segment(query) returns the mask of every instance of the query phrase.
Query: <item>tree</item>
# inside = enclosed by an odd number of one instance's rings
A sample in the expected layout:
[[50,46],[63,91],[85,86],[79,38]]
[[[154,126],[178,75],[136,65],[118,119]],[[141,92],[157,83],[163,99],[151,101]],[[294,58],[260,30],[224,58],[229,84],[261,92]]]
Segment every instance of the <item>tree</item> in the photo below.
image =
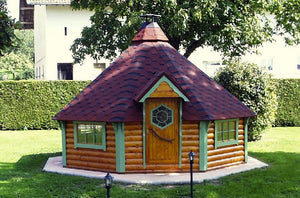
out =
[[17,37],[12,40],[12,46],[8,47],[5,51],[4,56],[0,57],[0,70],[1,70],[6,74],[10,74],[12,75],[12,79],[16,80],[19,79],[29,79],[34,78],[34,50],[33,31],[31,30],[15,30],[14,33]]
[[18,23],[15,23],[14,19],[12,19],[9,15],[8,17],[8,12],[6,7],[6,3],[2,0],[0,0],[0,56],[3,56],[4,51],[9,47],[11,46],[15,37],[14,30],[17,26],[18,28]]
[[76,39],[71,48],[73,55],[74,61],[78,63],[82,62],[87,55],[97,59],[105,58],[110,59],[115,57],[117,52],[125,50],[129,45],[134,35],[141,26],[142,20],[139,16],[143,14],[152,13],[163,15],[158,21],[161,27],[168,37],[171,44],[175,49],[184,49],[184,56],[189,57],[198,47],[211,46],[217,51],[221,52],[224,56],[229,57],[241,56],[247,52],[254,52],[256,48],[267,41],[271,41],[274,34],[284,34],[288,38],[289,44],[295,43],[299,43],[299,0],[283,0],[275,1],[264,0],[260,1],[238,0],[195,0],[191,1],[183,0],[142,0],[144,1],[130,0],[123,1],[117,0],[73,0],[71,6],[76,9],[89,9],[95,12],[91,19],[91,26],[83,29],[81,38]]
[[258,115],[249,119],[249,123],[248,138],[251,141],[260,139],[263,131],[274,124],[275,120],[275,115],[277,108],[277,103],[275,91],[275,86],[272,82],[269,75],[261,70],[258,65],[247,63],[243,63],[238,60],[234,60],[229,62],[225,68],[221,68],[217,73],[214,79],[231,93],[237,97],[241,101],[254,112]]

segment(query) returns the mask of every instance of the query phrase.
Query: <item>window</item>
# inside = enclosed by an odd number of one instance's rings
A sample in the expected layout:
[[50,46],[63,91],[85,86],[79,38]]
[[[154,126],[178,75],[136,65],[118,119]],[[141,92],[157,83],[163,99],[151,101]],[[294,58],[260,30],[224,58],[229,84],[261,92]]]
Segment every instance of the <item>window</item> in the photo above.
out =
[[173,110],[168,107],[164,105],[161,105],[155,108],[151,111],[151,120],[152,124],[153,124],[158,127],[162,129],[163,129],[172,124],[173,122]]
[[74,140],[75,148],[84,148],[101,149],[106,150],[106,137],[105,132],[106,134],[105,127],[105,123],[84,122],[74,122]]
[[215,121],[215,148],[222,147],[220,146],[225,146],[229,145],[238,144],[238,119],[232,119],[228,120],[221,120]]
[[58,74],[58,80],[73,80],[73,67],[72,63],[59,63],[57,64]]

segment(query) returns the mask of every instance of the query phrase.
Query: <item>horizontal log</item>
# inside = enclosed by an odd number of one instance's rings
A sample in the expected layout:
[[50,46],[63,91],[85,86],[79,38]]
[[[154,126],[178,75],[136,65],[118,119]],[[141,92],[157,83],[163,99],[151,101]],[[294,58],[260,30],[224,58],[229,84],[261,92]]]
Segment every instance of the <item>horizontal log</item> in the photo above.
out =
[[199,131],[197,130],[191,129],[193,130],[182,130],[182,134],[185,135],[189,136],[190,135],[194,135],[195,136],[199,135]]
[[114,164],[116,163],[116,159],[114,158],[105,158],[97,156],[93,156],[79,155],[68,155],[68,160],[74,160],[79,161],[90,162],[103,163]]
[[219,166],[209,167],[208,166],[207,171],[211,171],[212,170],[224,168],[232,166],[236,166],[237,165],[245,163],[242,161],[238,161],[236,162],[230,163],[221,165]]
[[114,142],[115,140],[115,136],[110,136],[106,135],[106,140],[107,142],[110,141]]
[[238,133],[240,135],[244,135],[244,130],[239,130]]
[[[182,158],[182,164],[190,164],[189,159],[189,157],[187,156],[183,157]],[[195,158],[194,163],[195,164],[199,164],[199,158]]]
[[207,149],[208,151],[213,150],[215,149],[213,144],[209,145],[207,145]]
[[186,131],[193,130],[199,131],[199,124],[182,124],[182,131]]
[[208,133],[209,134],[210,133],[214,133],[214,128],[208,128],[207,134]]
[[214,139],[208,139],[207,142],[208,145],[214,145],[215,142]]
[[199,146],[199,142],[197,141],[190,141],[184,140],[186,141],[182,141],[182,145],[183,147],[186,146]]
[[138,153],[131,153],[125,152],[125,158],[128,159],[142,159],[143,157],[143,153],[142,152]]
[[126,153],[142,153],[143,151],[143,147],[139,147],[137,148],[133,147],[129,148],[126,147],[125,150]]
[[74,139],[74,133],[66,133],[66,138],[70,138]]
[[239,119],[239,122],[238,123],[242,125],[244,125],[244,119],[243,118]]
[[127,122],[125,125],[125,131],[129,130],[142,129],[143,129],[143,122]]
[[132,130],[130,131],[125,131],[125,137],[130,136],[142,136],[143,132],[142,130]]
[[136,136],[135,136],[129,135],[131,136],[126,136],[125,138],[125,142],[139,141],[143,141],[143,139],[142,135]]
[[182,147],[182,152],[190,152],[192,149],[193,152],[197,152],[199,148],[198,146],[189,146],[187,147]]
[[126,149],[128,147],[142,147],[143,146],[143,142],[141,141],[125,141],[125,145]]
[[207,167],[211,167],[223,165],[236,162],[240,161],[244,161],[244,156],[240,156],[231,158],[227,159],[224,159],[216,161],[209,162],[207,163]]
[[217,161],[225,159],[228,159],[233,157],[244,156],[244,151],[233,151],[235,152],[224,153],[216,155],[208,156],[207,159],[208,162]]
[[238,145],[244,145],[244,140],[239,140],[238,143]]
[[239,135],[238,138],[238,140],[244,140],[244,135]]
[[132,164],[139,165],[143,165],[143,159],[126,159],[126,165],[134,165]]
[[213,150],[209,150],[207,153],[208,156],[219,155],[217,154],[227,153],[231,152],[244,150],[244,146],[242,145],[237,146],[225,147],[219,149]]
[[195,142],[199,141],[199,135],[194,135],[192,136],[182,136],[182,141],[197,141]]
[[84,149],[67,149],[67,158],[70,155],[79,155],[94,156],[102,158],[115,158],[115,153],[111,153],[104,151],[95,151]]
[[105,164],[89,162],[85,162],[73,160],[67,160],[67,167],[74,167],[84,169],[103,170],[101,171],[115,171],[117,166],[109,164]]
[[67,138],[66,141],[67,144],[71,144],[74,145],[74,139],[72,138]]
[[214,133],[208,133],[207,138],[208,139],[214,139],[215,136]]

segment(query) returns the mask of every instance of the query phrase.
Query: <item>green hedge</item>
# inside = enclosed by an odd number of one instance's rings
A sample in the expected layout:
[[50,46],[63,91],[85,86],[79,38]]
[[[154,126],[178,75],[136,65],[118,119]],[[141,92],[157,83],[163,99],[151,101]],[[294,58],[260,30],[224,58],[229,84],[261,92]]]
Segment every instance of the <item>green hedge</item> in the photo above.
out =
[[[58,122],[52,120],[52,117],[64,106],[70,101],[85,87],[91,82],[89,81],[0,81],[0,129],[20,130],[27,129],[59,129]],[[282,80],[275,80],[277,88],[276,92],[278,104],[275,126],[300,126],[300,79],[286,79]]]
[[282,79],[278,80],[275,80],[277,88],[276,91],[278,106],[277,113],[275,121],[275,126],[300,126],[300,79]]
[[57,121],[53,121],[52,118],[58,111],[75,97],[90,81],[0,81],[0,129],[18,130],[29,129],[56,129],[59,127]]

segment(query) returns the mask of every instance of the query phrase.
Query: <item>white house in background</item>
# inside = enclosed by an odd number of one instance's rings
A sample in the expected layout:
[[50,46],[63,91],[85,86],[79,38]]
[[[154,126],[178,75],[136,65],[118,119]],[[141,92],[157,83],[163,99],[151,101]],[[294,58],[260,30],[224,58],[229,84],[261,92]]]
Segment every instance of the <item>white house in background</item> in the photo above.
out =
[[[90,25],[90,16],[94,13],[86,10],[74,11],[70,8],[70,0],[27,0],[27,3],[34,5],[35,58],[35,67],[36,79],[47,80],[67,79],[80,80],[92,80],[101,73],[103,69],[109,65],[109,61],[105,61],[98,63],[91,58],[87,58],[82,65],[72,63],[73,61],[70,47],[74,39],[79,38],[83,27]],[[300,78],[300,46],[289,47],[285,46],[283,40],[278,37],[277,42],[264,44],[264,47],[260,48],[261,55],[248,55],[242,58],[244,61],[253,62],[263,67],[276,78]],[[222,67],[222,59],[219,53],[215,52],[209,48],[198,48],[188,59],[210,76],[213,76],[218,68]]]
[[[282,37],[277,37],[276,42],[270,43],[266,43],[261,47],[257,50],[261,53],[259,54],[248,54],[242,57],[242,60],[246,62],[254,63],[265,69],[267,72],[271,74],[273,78],[300,78],[300,45],[296,46],[286,46]],[[210,48],[200,48],[190,56],[189,60],[195,64],[203,71],[213,78],[216,72],[220,67],[224,67],[221,55]]]
[[83,27],[91,25],[89,18],[94,13],[86,10],[75,11],[70,8],[70,4],[71,0],[27,0],[28,4],[34,5],[34,30],[35,52],[35,78],[38,80],[92,80],[100,74],[109,63],[107,60],[98,63],[98,62],[91,58],[87,58],[82,65],[74,64],[70,47],[76,38],[80,37]]

